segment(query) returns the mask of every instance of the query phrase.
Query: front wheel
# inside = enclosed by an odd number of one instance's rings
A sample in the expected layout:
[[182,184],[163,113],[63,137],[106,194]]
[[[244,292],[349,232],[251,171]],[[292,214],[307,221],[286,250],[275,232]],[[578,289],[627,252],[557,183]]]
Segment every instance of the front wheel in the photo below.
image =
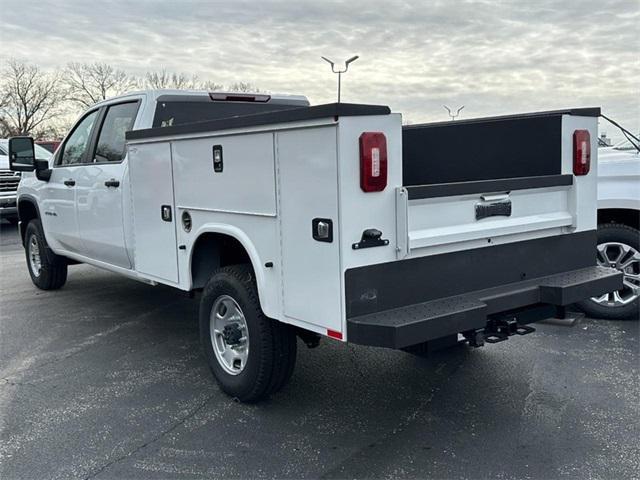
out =
[[257,289],[252,269],[246,265],[235,265],[218,269],[212,276],[205,287],[201,299],[199,319],[201,340],[207,361],[212,372],[222,390],[229,395],[243,402],[254,402],[260,400],[281,389],[290,379],[295,365],[297,344],[295,332],[293,328],[265,316],[260,307]]
[[638,319],[640,311],[640,231],[625,225],[613,223],[599,225],[598,230],[597,261],[599,265],[614,268],[622,272],[624,276],[622,289],[589,299],[580,303],[578,307],[591,317],[609,319]]
[[47,244],[40,221],[36,219],[29,222],[25,231],[25,250],[28,269],[33,283],[39,288],[43,290],[53,290],[61,288],[65,284],[67,277],[67,262],[65,258],[57,255],[50,250]]

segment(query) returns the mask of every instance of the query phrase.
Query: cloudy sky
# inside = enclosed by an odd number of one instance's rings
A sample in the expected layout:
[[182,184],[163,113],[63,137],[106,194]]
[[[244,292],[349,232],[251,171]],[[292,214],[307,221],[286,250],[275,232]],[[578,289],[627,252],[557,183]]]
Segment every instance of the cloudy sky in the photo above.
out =
[[[335,81],[321,55],[337,60],[360,55],[343,81],[343,101],[388,104],[412,123],[448,118],[441,105],[464,106],[462,118],[578,106],[603,106],[603,111],[635,131],[640,130],[640,0],[532,0],[520,1],[470,0],[396,1],[390,0],[236,1],[108,1],[0,0],[1,56],[25,59],[51,69],[69,62],[106,62],[136,74],[159,69],[197,74],[201,78],[225,84],[246,80],[265,90],[306,94],[314,104],[335,100]],[[614,129],[605,125],[604,130],[613,135]]]

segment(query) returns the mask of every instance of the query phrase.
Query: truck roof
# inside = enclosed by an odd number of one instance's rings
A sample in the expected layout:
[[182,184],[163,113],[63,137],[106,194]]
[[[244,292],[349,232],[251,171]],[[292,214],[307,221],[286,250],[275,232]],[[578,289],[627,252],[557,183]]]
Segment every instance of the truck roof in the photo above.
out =
[[310,104],[306,96],[301,95],[281,94],[275,94],[260,92],[241,92],[219,91],[195,90],[165,89],[145,89],[131,92],[104,100],[95,104],[98,106],[105,103],[111,103],[115,100],[125,99],[129,97],[143,94],[153,101],[178,101],[189,102],[210,101],[214,99],[224,102],[227,98],[231,101],[243,101],[293,105],[306,106]]

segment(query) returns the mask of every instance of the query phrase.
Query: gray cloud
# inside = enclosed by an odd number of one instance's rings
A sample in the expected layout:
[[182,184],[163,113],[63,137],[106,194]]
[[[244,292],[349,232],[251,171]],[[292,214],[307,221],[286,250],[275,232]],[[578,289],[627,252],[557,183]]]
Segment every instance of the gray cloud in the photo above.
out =
[[3,0],[2,55],[25,58],[41,65],[55,67],[71,61],[104,61],[137,73],[160,68],[188,72],[225,84],[246,80],[270,91],[304,93],[316,104],[335,99],[335,80],[318,56],[324,55],[338,59],[357,54],[361,56],[345,77],[344,98],[350,101],[388,104],[414,122],[446,119],[442,104],[464,105],[466,117],[596,104],[634,130],[640,129],[640,8],[637,0],[581,1],[554,0],[504,1],[434,1],[424,2],[363,0],[337,1],[126,1],[117,0],[101,2],[40,0],[36,2]]

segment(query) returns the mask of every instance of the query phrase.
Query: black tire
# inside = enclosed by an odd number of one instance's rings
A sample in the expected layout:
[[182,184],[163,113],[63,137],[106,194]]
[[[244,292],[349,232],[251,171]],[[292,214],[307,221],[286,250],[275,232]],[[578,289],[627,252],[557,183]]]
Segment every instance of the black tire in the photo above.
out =
[[[590,317],[599,319],[618,320],[638,320],[640,316],[640,298],[637,298],[631,302],[625,305],[617,306],[608,306],[599,304],[590,299],[579,303],[577,306]],[[597,240],[599,245],[609,242],[615,242],[622,243],[631,247],[640,253],[640,232],[633,228],[623,224],[612,223],[598,225]]]
[[[30,276],[34,285],[43,290],[53,290],[61,288],[65,284],[67,277],[67,262],[65,258],[57,255],[48,247],[42,228],[41,223],[38,219],[34,219],[29,222],[25,231],[25,251],[27,264]],[[31,242],[37,243],[37,255],[40,260],[40,270],[36,271],[30,257],[33,248]]]
[[[297,349],[295,330],[290,326],[266,317],[261,309],[253,271],[249,265],[234,265],[221,268],[214,272],[204,289],[201,297],[199,319],[201,341],[208,364],[220,388],[230,396],[243,402],[255,402],[265,398],[283,388],[290,379],[294,369]],[[228,373],[216,357],[211,332],[211,314],[216,301],[222,296],[231,297],[240,309],[246,322],[249,340],[248,356],[244,368],[237,374]]]

